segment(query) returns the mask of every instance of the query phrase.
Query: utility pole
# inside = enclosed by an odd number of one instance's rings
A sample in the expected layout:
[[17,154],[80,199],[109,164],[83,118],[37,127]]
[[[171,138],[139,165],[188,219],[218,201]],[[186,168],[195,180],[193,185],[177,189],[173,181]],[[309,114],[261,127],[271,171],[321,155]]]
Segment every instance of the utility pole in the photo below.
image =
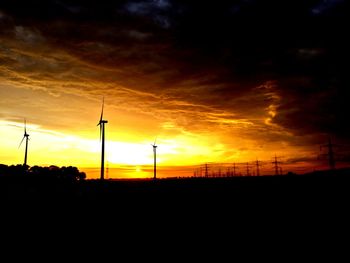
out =
[[205,176],[207,179],[209,175],[208,172],[208,165],[206,162],[205,167]]

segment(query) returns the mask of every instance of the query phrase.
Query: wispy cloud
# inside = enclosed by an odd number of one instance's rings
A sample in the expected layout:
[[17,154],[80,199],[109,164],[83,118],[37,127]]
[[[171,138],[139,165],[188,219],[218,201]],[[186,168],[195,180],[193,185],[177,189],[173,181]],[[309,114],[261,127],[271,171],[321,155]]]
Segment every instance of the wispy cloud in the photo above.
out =
[[[349,125],[345,122],[349,93],[346,88],[348,43],[343,34],[342,13],[334,20],[331,15],[315,17],[310,11],[314,8],[326,13],[330,10],[337,13],[342,1],[330,1],[297,3],[293,1],[238,1],[234,8],[231,3],[201,3],[200,7],[196,1],[158,1],[116,1],[112,3],[101,3],[66,1],[49,1],[34,8],[33,1],[13,1],[0,4],[0,99],[1,118],[8,120],[30,115],[33,121],[48,130],[70,131],[74,134],[80,132],[91,138],[95,132],[93,123],[98,119],[102,95],[106,98],[106,111],[112,136],[131,139],[153,137],[155,133],[180,140],[182,150],[187,137],[198,143],[197,160],[201,157],[198,148],[207,154],[212,153],[202,141],[215,141],[214,145],[226,145],[220,150],[215,150],[215,158],[246,158],[254,151],[262,155],[267,151],[289,148],[295,155],[303,144],[307,148],[323,140],[323,136],[329,133],[344,141],[348,141]],[[267,16],[284,28],[282,31],[268,21]]]

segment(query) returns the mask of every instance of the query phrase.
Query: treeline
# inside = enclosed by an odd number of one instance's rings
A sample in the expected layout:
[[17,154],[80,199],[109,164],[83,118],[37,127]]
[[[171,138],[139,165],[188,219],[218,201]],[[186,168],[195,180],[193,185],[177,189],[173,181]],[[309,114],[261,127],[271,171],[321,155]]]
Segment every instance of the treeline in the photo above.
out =
[[0,178],[11,177],[24,177],[31,178],[54,179],[76,181],[86,180],[86,175],[84,172],[80,172],[77,167],[70,166],[66,167],[67,166],[60,167],[52,165],[47,167],[35,166],[30,167],[22,165],[15,165],[7,166],[9,165],[0,164]]

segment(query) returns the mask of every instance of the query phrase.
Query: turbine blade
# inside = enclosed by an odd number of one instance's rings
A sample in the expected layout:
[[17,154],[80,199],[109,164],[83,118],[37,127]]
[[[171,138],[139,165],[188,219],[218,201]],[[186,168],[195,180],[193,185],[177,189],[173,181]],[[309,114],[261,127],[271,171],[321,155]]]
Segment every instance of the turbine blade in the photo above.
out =
[[156,145],[157,136],[155,137],[154,146]]
[[20,147],[23,142],[25,138],[25,137],[24,135],[20,143],[18,148],[20,148]]
[[26,119],[24,119],[24,134],[27,134],[26,127]]
[[100,122],[101,122],[103,118],[104,104],[104,98],[103,96],[102,110],[101,111]]

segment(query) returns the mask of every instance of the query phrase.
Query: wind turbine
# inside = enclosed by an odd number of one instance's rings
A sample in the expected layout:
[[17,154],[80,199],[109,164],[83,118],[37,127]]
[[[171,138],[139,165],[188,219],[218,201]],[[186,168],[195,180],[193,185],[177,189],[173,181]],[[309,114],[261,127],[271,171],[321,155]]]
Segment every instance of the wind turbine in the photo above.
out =
[[154,178],[153,178],[155,181],[156,177],[156,150],[158,146],[156,145],[156,141],[157,137],[154,142],[154,144],[151,144],[153,148],[154,158]]
[[24,135],[22,139],[18,148],[20,148],[20,147],[24,140],[26,140],[25,152],[24,163],[24,167],[27,167],[27,158],[28,148],[29,134],[27,133],[26,126],[26,119],[24,119]]
[[100,126],[100,142],[102,137],[102,144],[101,161],[101,168],[100,179],[103,180],[104,180],[104,164],[105,146],[105,124],[109,122],[107,120],[103,120],[104,103],[104,99],[103,97],[102,109],[100,119],[98,124],[96,125],[99,126]]

